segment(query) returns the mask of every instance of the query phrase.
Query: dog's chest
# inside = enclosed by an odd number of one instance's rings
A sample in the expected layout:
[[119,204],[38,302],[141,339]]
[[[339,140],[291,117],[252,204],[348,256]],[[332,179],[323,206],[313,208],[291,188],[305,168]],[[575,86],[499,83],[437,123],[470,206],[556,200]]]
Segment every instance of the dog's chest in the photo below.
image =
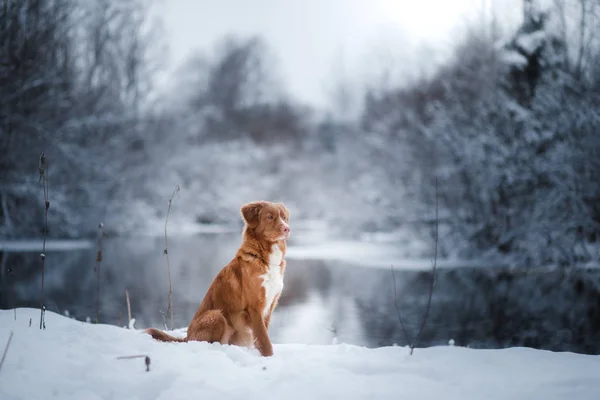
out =
[[264,280],[262,285],[265,289],[265,307],[263,311],[263,315],[267,315],[275,298],[275,297],[282,292],[284,284],[283,283],[283,277],[281,273],[281,263],[283,258],[283,254],[278,245],[273,245],[269,259],[269,265],[267,271],[260,277]]

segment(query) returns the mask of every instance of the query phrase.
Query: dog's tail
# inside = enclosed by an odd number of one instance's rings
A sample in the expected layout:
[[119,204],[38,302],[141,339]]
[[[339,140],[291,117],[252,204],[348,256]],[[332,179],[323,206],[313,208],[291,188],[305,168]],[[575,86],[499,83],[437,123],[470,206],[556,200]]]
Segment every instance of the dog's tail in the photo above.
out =
[[156,341],[157,340],[164,342],[187,342],[187,338],[177,338],[155,328],[149,328],[144,331],[153,337]]

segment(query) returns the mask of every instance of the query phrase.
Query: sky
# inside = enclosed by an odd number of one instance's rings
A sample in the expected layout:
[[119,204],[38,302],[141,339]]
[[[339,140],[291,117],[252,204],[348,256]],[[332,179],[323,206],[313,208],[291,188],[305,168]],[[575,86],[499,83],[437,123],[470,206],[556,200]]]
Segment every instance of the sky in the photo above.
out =
[[396,80],[419,76],[428,64],[443,61],[459,38],[468,21],[488,14],[492,4],[499,19],[512,22],[521,15],[521,0],[283,0],[219,0],[166,0],[162,6],[161,14],[169,50],[165,58],[167,70],[164,82],[170,82],[176,68],[196,50],[209,51],[214,42],[227,34],[260,35],[265,39],[277,58],[278,71],[289,93],[302,101],[315,106],[328,105],[335,82],[350,79],[363,81],[379,75],[385,70]]

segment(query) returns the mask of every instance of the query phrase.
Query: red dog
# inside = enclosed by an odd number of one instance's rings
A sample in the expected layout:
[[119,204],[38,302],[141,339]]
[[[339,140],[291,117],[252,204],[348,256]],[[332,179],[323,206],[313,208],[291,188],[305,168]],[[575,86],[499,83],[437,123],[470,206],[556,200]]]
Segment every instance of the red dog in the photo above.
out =
[[283,280],[285,269],[286,240],[290,237],[289,212],[284,204],[264,201],[258,201],[242,205],[241,213],[245,222],[241,245],[232,261],[221,270],[214,280],[189,325],[186,338],[176,338],[154,328],[145,329],[154,339],[167,342],[171,341],[186,342],[191,340],[213,342],[251,347],[255,343],[262,356],[273,356],[273,347],[268,334],[268,329],[272,312],[277,305],[284,285]]

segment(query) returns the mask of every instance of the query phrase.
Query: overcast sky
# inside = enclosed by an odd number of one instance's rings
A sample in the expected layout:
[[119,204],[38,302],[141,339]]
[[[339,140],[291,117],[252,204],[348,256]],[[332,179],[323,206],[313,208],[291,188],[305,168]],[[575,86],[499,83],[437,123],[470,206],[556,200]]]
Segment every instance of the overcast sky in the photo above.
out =
[[[520,6],[521,0],[219,0],[166,0],[162,6],[163,22],[169,48],[168,67],[171,71],[196,49],[209,49],[216,40],[229,33],[263,35],[278,58],[278,69],[290,93],[317,106],[326,103],[332,77],[343,75],[357,78],[393,65],[396,74],[418,75],[418,69],[425,56],[441,60],[456,41],[468,20],[481,15],[483,9],[493,3],[499,19],[513,21],[521,16]],[[434,51],[427,54],[422,50],[424,45]]]

